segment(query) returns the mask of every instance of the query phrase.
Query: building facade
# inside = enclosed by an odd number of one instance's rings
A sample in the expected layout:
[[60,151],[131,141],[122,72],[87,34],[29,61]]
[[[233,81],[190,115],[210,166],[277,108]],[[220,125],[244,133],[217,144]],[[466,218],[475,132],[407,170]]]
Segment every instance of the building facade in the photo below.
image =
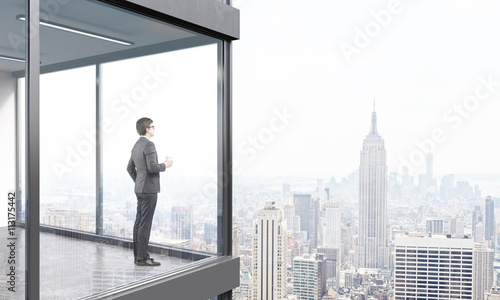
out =
[[336,247],[330,247],[332,248],[324,247],[320,247],[317,249],[317,253],[323,254],[325,259],[325,274],[327,282],[327,289],[333,288],[337,288],[339,286],[340,282],[341,257],[341,249]]
[[312,238],[313,221],[314,213],[314,208],[311,196],[311,194],[294,194],[294,199],[295,215],[300,216],[300,231],[307,231],[307,238],[308,240]]
[[444,220],[440,219],[428,219],[430,220],[426,220],[426,233],[444,233]]
[[279,300],[285,298],[287,264],[286,255],[287,251],[286,244],[287,239],[285,222],[282,210],[276,206],[274,202],[270,202],[263,209],[259,210],[257,220],[254,221],[254,230],[252,244],[252,299],[256,300],[263,299],[274,299]]
[[473,275],[474,273],[473,284],[474,295],[473,299],[478,300],[482,300],[486,299],[486,293],[490,291],[493,286],[493,280],[494,272],[493,268],[494,258],[494,251],[488,248],[485,243],[477,243],[474,248],[474,252]]
[[485,200],[485,240],[488,241],[494,240],[495,232],[495,225],[496,227],[495,220],[494,209],[495,209],[494,205],[494,201],[492,200],[491,196],[487,196]]
[[193,210],[192,206],[173,206],[171,210],[171,226],[172,230],[171,237],[178,240],[188,240],[192,241],[193,235]]
[[395,290],[395,299],[437,299],[446,298],[473,299],[473,262],[474,242],[469,236],[455,237],[444,234],[428,234],[417,233],[406,235],[398,235],[395,239],[395,272],[394,276]]
[[325,208],[325,215],[326,219],[324,231],[324,241],[323,246],[328,247],[339,247],[340,249],[341,243],[341,209],[340,202],[326,201],[324,206]]
[[385,269],[389,268],[389,245],[387,227],[387,173],[386,152],[383,140],[377,131],[377,119],[376,112],[373,110],[371,128],[370,132],[363,141],[363,146],[360,157],[359,180],[359,236],[355,254],[355,264],[357,268],[374,268]]
[[326,279],[325,268],[326,262],[322,254],[317,254],[313,256],[307,254],[293,258],[293,294],[300,300],[321,300],[323,295],[326,291]]

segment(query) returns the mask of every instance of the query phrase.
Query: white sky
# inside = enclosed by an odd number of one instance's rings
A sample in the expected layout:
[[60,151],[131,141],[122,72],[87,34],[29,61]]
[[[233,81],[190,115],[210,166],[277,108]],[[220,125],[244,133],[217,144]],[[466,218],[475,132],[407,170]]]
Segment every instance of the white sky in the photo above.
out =
[[[139,137],[135,127],[136,121],[142,117],[152,118],[156,129],[153,139],[156,145],[159,162],[163,162],[166,156],[173,156],[175,166],[168,170],[169,176],[212,176],[217,170],[217,44],[211,45],[105,64],[102,69],[103,135],[103,152],[104,174],[128,177],[126,169],[132,148]],[[73,175],[83,175],[90,179],[95,173],[95,66],[45,74],[41,78],[41,169],[42,179],[54,180],[62,178],[71,179]]]
[[[500,86],[491,87],[492,93],[483,87],[480,78],[500,82],[500,44],[497,33],[500,23],[500,3],[496,1],[422,1],[316,1],[312,3],[294,0],[241,0],[233,2],[241,11],[241,40],[234,42],[233,73],[233,124],[235,176],[345,176],[359,166],[359,152],[364,138],[369,131],[373,97],[377,98],[378,130],[386,143],[389,172],[396,172],[402,165],[400,161],[414,159],[414,175],[424,171],[417,159],[421,153],[415,141],[428,140],[437,129],[446,138],[433,149],[435,174],[500,173],[500,160],[498,156],[500,117]],[[169,174],[206,176],[216,171],[216,46],[212,45],[133,60],[108,65],[104,71],[104,88],[105,117],[110,116],[115,129],[105,136],[105,172],[126,175],[125,168],[131,148],[137,137],[134,126],[138,117],[151,116],[157,127],[155,141],[161,159],[166,155],[174,155],[175,166]],[[83,116],[79,118],[60,112],[79,110],[87,116],[94,116],[93,69],[69,71],[84,73],[71,75],[59,73],[49,74],[54,80],[42,80],[42,102],[50,100],[54,105],[46,105],[42,117],[58,112],[58,120],[44,121],[42,151],[49,158],[42,162],[42,168],[53,169],[54,162],[65,163],[69,149],[50,147],[63,136],[65,144],[73,148],[86,139],[80,131],[93,128],[93,118]],[[147,105],[127,109],[127,117],[109,109],[109,105],[142,84],[148,75],[147,68],[159,68],[167,74],[160,87],[148,91]],[[453,108],[475,94],[477,87],[485,96],[467,118],[459,117]],[[94,155],[87,155],[71,172],[93,173]],[[363,46],[355,43],[359,30],[366,32],[368,27],[381,30],[370,35]],[[346,44],[359,47],[359,53],[351,54],[349,63],[340,47]],[[78,75],[91,80],[77,82],[75,86],[60,83],[67,77],[72,84]],[[376,15],[384,17],[385,25],[377,24]],[[279,114],[292,115],[282,123]]]
[[[398,8],[378,34],[373,34],[366,46],[348,62],[340,49],[343,42],[353,45],[357,27],[365,32],[366,25],[376,20],[372,13],[388,9],[391,1],[339,1],[323,0],[311,2],[292,0],[239,0],[232,3],[241,10],[241,40],[234,42],[233,78],[235,150],[234,158],[241,166],[239,170],[241,175],[280,175],[345,176],[359,166],[359,153],[363,139],[369,130],[373,96],[377,98],[378,129],[386,144],[389,172],[397,171],[401,158],[407,158],[418,149],[414,142],[430,138],[434,130],[440,128],[447,138],[434,149],[434,174],[456,173],[460,174],[475,173],[500,174],[500,160],[498,156],[500,117],[500,87],[493,87],[494,91],[484,100],[458,125],[457,114],[452,111],[455,104],[460,104],[481,85],[479,78],[491,76],[493,82],[500,82],[500,41],[498,37],[500,6],[499,1],[479,1],[451,0],[431,1],[403,0],[394,4]],[[257,150],[251,155],[249,137],[266,134],[274,109],[281,111],[285,109],[295,116],[283,130],[274,134],[264,149]],[[425,170],[416,168],[415,175]],[[446,121],[445,114],[453,120]],[[480,92],[488,92],[481,87]]]

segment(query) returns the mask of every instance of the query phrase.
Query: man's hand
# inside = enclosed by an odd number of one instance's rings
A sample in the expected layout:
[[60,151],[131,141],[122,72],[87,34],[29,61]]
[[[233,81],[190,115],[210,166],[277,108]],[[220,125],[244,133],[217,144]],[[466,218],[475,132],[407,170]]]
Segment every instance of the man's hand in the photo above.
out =
[[173,162],[174,161],[169,160],[171,161],[166,161],[164,162],[167,168],[170,168],[172,166]]

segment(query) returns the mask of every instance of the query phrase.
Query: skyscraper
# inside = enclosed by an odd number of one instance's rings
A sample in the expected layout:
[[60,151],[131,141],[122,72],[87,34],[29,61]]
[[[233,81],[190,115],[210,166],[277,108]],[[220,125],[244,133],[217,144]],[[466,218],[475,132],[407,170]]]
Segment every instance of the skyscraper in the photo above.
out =
[[442,219],[430,219],[426,220],[426,233],[444,233],[444,220]]
[[488,241],[494,240],[495,232],[495,224],[494,207],[494,203],[490,195],[485,200],[485,239]]
[[323,254],[317,254],[314,256],[307,254],[293,258],[293,292],[297,297],[297,299],[312,300],[321,300],[326,288],[325,264],[326,264]]
[[284,183],[282,187],[282,195],[284,198],[289,197],[291,189],[291,188],[290,184],[286,183]]
[[341,213],[340,202],[328,201],[325,204],[325,213],[326,219],[324,233],[324,241],[323,246],[328,247],[339,247],[340,249],[341,243]]
[[377,131],[377,118],[375,109],[372,114],[371,130],[364,140],[360,156],[359,181],[359,232],[358,243],[355,254],[355,265],[359,268],[389,268],[389,247],[387,229],[387,175],[386,152],[384,145],[384,141]]
[[171,236],[173,239],[190,240],[192,243],[193,234],[193,213],[192,206],[172,206],[171,213],[171,228],[172,226]]
[[475,244],[474,252],[473,275],[474,273],[473,284],[474,295],[473,299],[477,300],[481,300],[485,299],[485,293],[489,292],[493,285],[493,278],[494,272],[493,268],[494,260],[494,252],[492,249],[488,249],[485,243]]
[[276,206],[274,202],[269,202],[263,209],[259,210],[257,220],[254,221],[254,230],[252,244],[252,299],[256,300],[265,299],[274,299],[279,300],[285,297],[287,263],[286,262],[286,242],[287,238],[286,233],[286,226],[282,210]]
[[311,201],[313,206],[312,211],[312,228],[312,232],[310,235],[310,250],[312,253],[312,250],[317,248],[318,247],[319,235],[321,229],[320,214],[320,200],[321,199],[317,198]]
[[294,224],[295,208],[292,201],[291,200],[290,195],[288,195],[287,200],[284,207],[284,216],[287,223],[287,231],[292,232],[294,232]]
[[415,299],[473,299],[473,258],[474,242],[469,236],[456,237],[444,234],[415,233],[406,235],[397,235],[395,239],[395,273],[394,277],[395,287],[395,299]]
[[485,228],[483,223],[482,222],[478,222],[476,226],[474,240],[477,243],[481,243],[485,242]]
[[313,221],[314,212],[314,208],[312,204],[311,194],[294,194],[294,199],[295,215],[300,216],[300,225],[301,231],[306,231],[308,241],[312,237]]
[[483,217],[480,206],[475,206],[474,210],[472,214],[472,233],[475,238],[476,234],[476,227],[478,223],[482,223],[483,221]]
[[464,222],[461,221],[459,217],[460,216],[457,216],[451,220],[450,223],[450,234],[454,234],[463,235],[464,233]]
[[325,259],[325,270],[324,272],[326,277],[327,283],[327,289],[332,288],[336,288],[340,285],[341,255],[340,248],[336,247],[317,247],[317,253],[323,254]]

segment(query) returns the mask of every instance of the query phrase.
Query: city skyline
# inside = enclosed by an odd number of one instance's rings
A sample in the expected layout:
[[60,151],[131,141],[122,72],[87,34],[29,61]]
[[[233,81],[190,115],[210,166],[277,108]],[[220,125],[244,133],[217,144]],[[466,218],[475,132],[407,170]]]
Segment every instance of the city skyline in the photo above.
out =
[[389,258],[390,248],[387,230],[387,157],[384,140],[379,134],[377,128],[377,116],[374,103],[369,134],[365,137],[360,155],[359,180],[359,237],[358,244],[355,249],[355,266],[358,268],[372,268],[387,269],[389,266]]

